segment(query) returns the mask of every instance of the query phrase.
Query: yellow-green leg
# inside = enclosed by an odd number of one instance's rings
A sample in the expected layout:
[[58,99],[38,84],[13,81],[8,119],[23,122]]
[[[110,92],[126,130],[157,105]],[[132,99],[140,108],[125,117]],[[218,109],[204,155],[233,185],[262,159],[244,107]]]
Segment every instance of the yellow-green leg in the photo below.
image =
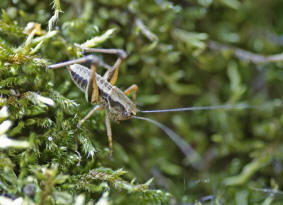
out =
[[135,84],[132,85],[123,92],[128,96],[133,93],[133,100],[137,99],[136,98],[136,94],[138,90],[138,86]]
[[113,49],[95,48],[85,48],[77,44],[74,45],[82,49],[83,51],[88,52],[104,53],[109,54],[114,54],[118,55],[118,58],[113,66],[109,69],[107,71],[103,77],[113,85],[117,82],[119,70],[119,68],[124,59],[128,56],[127,55],[125,51],[121,49]]

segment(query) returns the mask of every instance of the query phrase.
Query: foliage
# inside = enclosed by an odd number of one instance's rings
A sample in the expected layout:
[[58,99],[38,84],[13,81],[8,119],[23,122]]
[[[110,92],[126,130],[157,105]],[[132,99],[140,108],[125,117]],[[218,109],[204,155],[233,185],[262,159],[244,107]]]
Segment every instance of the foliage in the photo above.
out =
[[[283,81],[281,55],[273,55],[281,52],[283,21],[281,9],[282,1],[199,0],[195,1],[96,0],[78,1],[61,0],[49,1],[16,1],[0,0],[2,15],[0,19],[0,197],[0,203],[23,202],[34,204],[119,204],[268,204],[282,204],[282,142],[283,125],[282,104],[282,85]],[[85,101],[85,96],[72,82],[65,69],[46,71],[47,65],[79,57],[83,54],[74,44],[76,43],[89,47],[119,48],[126,50],[129,56],[121,66],[117,86],[123,90],[135,83],[139,86],[136,102],[141,110],[179,107],[245,103],[252,105],[251,109],[216,110],[179,113],[164,113],[148,115],[176,131],[201,157],[197,166],[185,157],[175,144],[160,130],[148,122],[132,119],[118,124],[112,123],[114,147],[113,159],[109,159],[109,152],[104,121],[105,111],[96,112],[80,129],[76,124],[91,110],[91,105]],[[115,60],[115,56],[104,55],[102,60],[111,65]]]

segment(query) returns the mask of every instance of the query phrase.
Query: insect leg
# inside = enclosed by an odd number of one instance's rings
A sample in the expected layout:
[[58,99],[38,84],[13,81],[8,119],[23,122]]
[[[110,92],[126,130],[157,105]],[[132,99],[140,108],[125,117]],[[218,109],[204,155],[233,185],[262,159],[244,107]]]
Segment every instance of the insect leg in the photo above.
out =
[[133,93],[133,98],[135,101],[136,97],[136,93],[138,90],[138,86],[135,84],[132,85],[123,92],[128,96]]
[[62,67],[68,66],[74,64],[79,64],[89,62],[93,64],[97,64],[99,60],[97,56],[91,55],[87,55],[89,56],[85,56],[81,58],[76,59],[63,62],[55,64],[49,65],[47,69],[49,70],[50,69],[56,69]]
[[108,70],[111,70],[112,68],[113,67],[103,62],[103,60],[99,60],[99,65],[98,63],[99,66],[104,68]]
[[102,106],[98,105],[96,105],[82,120],[80,120],[79,124],[78,122],[78,127],[79,127],[92,115],[95,111],[103,109],[102,108]]
[[110,118],[108,111],[106,109],[106,113],[105,120],[106,126],[108,139],[110,152],[110,158],[112,158],[113,147],[112,146],[112,132]]
[[108,80],[113,86],[116,82],[118,77],[119,67],[122,62],[127,56],[126,52],[124,50],[120,49],[113,49],[95,48],[84,48],[81,46],[77,44],[74,45],[80,48],[84,51],[89,52],[93,52],[110,54],[114,54],[118,55],[118,58],[112,68],[107,71],[104,76],[104,78]]
[[96,74],[97,66],[97,62],[93,62],[91,66],[91,72],[90,85],[88,88],[88,93],[91,93],[91,103],[93,103],[97,101],[98,101],[99,93],[99,92],[96,80]]
[[108,80],[112,85],[116,85],[114,84],[116,83],[118,78],[119,68],[123,60],[127,57],[126,53],[122,50],[118,49],[116,49],[119,56],[112,68],[112,69],[107,71],[104,76],[104,78]]
[[91,75],[86,92],[87,92],[87,96],[91,97],[92,98],[88,98],[92,104],[93,103],[97,101],[99,96],[98,85],[97,87],[96,78],[96,73],[97,65],[99,60],[97,56],[91,55],[89,55],[84,57],[68,61],[55,64],[48,66],[48,69],[54,69],[62,67],[69,66],[75,64],[79,64],[89,62],[91,63]]

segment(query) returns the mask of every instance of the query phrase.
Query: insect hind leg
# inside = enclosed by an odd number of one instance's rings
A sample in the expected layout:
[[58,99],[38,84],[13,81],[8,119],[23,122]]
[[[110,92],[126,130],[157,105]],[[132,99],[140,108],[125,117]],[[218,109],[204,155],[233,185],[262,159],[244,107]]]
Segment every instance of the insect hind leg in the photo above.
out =
[[109,66],[107,71],[103,77],[113,85],[117,82],[119,70],[119,68],[124,59],[128,58],[127,57],[127,53],[124,50],[120,49],[113,49],[95,48],[85,48],[79,45],[80,44],[75,44],[75,46],[81,48],[83,51],[88,52],[102,53],[109,54],[114,54],[119,56],[113,66],[109,69]]
[[92,55],[89,55],[76,59],[63,62],[50,65],[47,68],[47,70],[60,68],[63,67],[69,66],[75,64],[79,64],[89,62],[92,64],[97,64],[99,60],[97,56]]
[[[96,102],[98,100],[99,94],[98,87],[96,81],[96,73],[97,65],[99,61],[98,57],[94,55],[89,55],[76,59],[67,61],[55,64],[48,66],[47,70],[52,69],[56,69],[62,67],[70,66],[75,64],[90,63],[91,63],[91,73],[90,80],[87,86],[86,95],[88,100],[92,103]],[[76,73],[79,75],[82,73]]]

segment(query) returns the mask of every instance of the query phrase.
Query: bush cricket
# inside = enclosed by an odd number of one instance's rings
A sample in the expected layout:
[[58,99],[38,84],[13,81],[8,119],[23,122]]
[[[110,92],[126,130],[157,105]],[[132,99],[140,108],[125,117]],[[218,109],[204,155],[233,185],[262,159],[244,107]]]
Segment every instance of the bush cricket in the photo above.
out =
[[[85,93],[86,100],[92,104],[96,104],[91,110],[78,124],[78,128],[97,110],[105,109],[106,113],[105,120],[111,158],[113,150],[112,145],[112,133],[110,119],[117,121],[126,120],[132,118],[144,120],[154,124],[163,130],[178,147],[187,158],[192,155],[196,158],[200,159],[200,157],[192,147],[178,135],[166,126],[152,119],[138,116],[135,115],[139,112],[143,113],[164,112],[171,112],[186,111],[201,110],[224,109],[244,109],[252,107],[244,104],[234,105],[223,105],[179,108],[162,110],[153,110],[143,111],[138,109],[135,103],[127,96],[133,93],[134,98],[139,86],[134,84],[124,91],[121,90],[115,86],[115,84],[118,78],[119,67],[127,55],[125,51],[120,49],[89,48],[84,48],[77,44],[74,44],[85,52],[113,54],[119,56],[113,66],[110,66],[101,62],[97,56],[93,55],[89,55],[76,59],[55,64],[48,66],[48,69],[54,69],[62,67],[67,67],[73,81],[81,91]],[[102,76],[96,73],[97,67],[99,65],[107,69],[106,73]],[[91,69],[79,64],[82,63],[91,63]]]

